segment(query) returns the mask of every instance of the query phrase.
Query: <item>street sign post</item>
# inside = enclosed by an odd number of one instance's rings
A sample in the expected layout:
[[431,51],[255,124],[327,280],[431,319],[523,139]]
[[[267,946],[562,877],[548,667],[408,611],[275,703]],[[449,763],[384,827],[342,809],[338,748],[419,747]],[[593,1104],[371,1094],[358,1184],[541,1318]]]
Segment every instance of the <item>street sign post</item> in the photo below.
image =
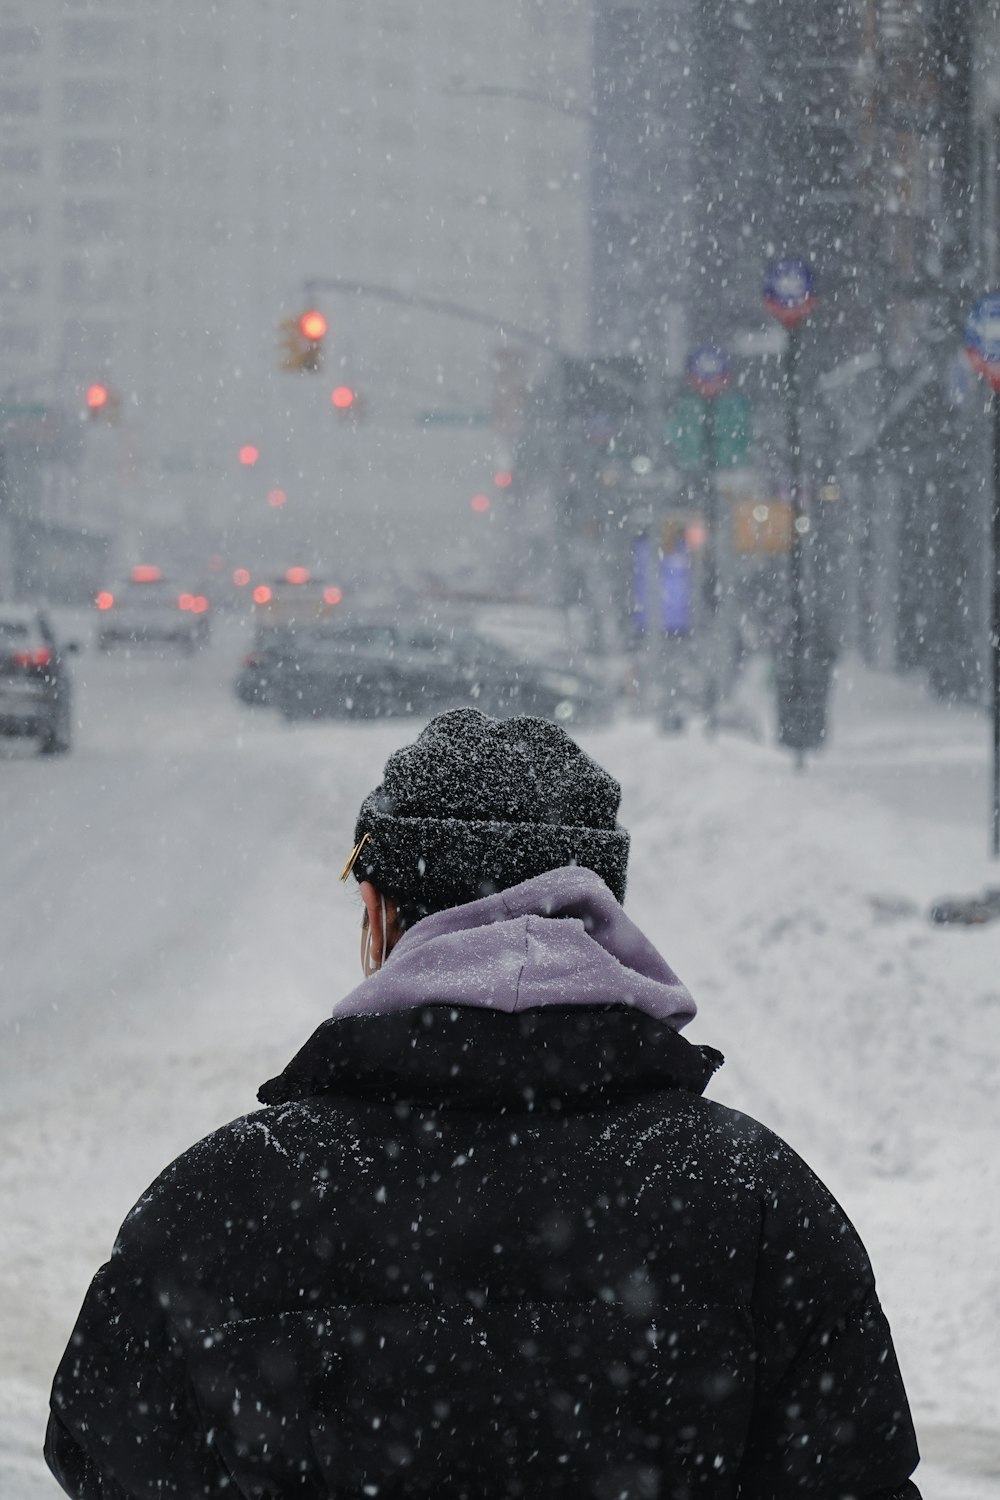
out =
[[[801,259],[782,259],[767,266],[763,284],[764,308],[788,330],[784,358],[789,491],[792,525],[789,571],[792,635],[787,677],[779,673],[779,697],[785,693],[796,703],[806,695],[805,668],[806,623],[803,546],[810,524],[803,503],[799,381],[800,325],[816,307],[815,282],[811,266]],[[810,702],[822,705],[823,713],[810,713],[808,722],[800,715],[779,712],[779,740],[795,751],[797,767],[804,767],[804,751],[818,747],[825,734],[825,696],[809,693]]]
[[731,367],[727,353],[714,344],[705,344],[692,350],[686,361],[685,372],[688,384],[702,403],[704,415],[704,471],[706,476],[708,533],[706,555],[709,589],[711,645],[708,654],[706,681],[707,729],[713,734],[718,724],[718,708],[722,684],[728,676],[731,632],[727,607],[729,595],[723,587],[722,572],[729,559],[730,540],[727,527],[723,536],[717,473],[718,444],[716,428],[717,402],[730,383]]
[[991,852],[994,857],[1000,856],[1000,293],[993,293],[980,300],[972,310],[966,327],[965,340],[966,354],[973,369],[987,380],[991,389],[992,438],[993,442],[991,514],[992,564],[990,630],[992,738],[992,767]]

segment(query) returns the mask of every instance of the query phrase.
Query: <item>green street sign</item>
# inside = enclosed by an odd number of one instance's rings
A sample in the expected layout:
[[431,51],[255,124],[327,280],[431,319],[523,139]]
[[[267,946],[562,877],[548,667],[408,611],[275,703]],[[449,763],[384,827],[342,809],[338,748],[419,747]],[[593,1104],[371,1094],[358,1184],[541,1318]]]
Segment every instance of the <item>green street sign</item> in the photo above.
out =
[[715,399],[715,464],[717,468],[737,467],[745,462],[749,450],[751,434],[751,410],[749,398],[738,393],[725,393]]
[[703,468],[705,463],[705,401],[692,393],[679,394],[673,404],[665,426],[664,437],[669,445],[673,461],[680,469],[695,470]]
[[[693,393],[684,392],[675,398],[666,422],[664,434],[675,466],[685,470],[696,470],[706,468],[709,420],[707,409],[710,402]],[[751,410],[749,398],[737,393],[724,393],[711,400],[714,431],[713,467],[718,468],[737,467],[746,461],[751,435]]]
[[416,412],[415,421],[423,426],[454,426],[477,427],[490,425],[492,418],[491,411],[474,409],[458,410],[436,409]]

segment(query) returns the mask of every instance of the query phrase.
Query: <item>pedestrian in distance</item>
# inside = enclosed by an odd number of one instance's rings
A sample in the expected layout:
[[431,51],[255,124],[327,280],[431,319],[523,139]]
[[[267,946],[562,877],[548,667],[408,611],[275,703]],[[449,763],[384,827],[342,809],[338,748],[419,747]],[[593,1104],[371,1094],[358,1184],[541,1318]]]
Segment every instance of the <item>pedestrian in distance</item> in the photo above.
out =
[[264,1107],[214,1132],[175,1161],[140,1198],[92,1285],[55,1378],[45,1456],[65,1491],[79,1500],[168,1497],[391,1497],[653,1500],[920,1500],[910,1477],[919,1459],[904,1389],[865,1249],[839,1205],[793,1150],[764,1126],[703,1096],[722,1055],[681,1036],[696,1009],[685,985],[623,911],[629,838],[617,821],[621,788],[556,725],[527,716],[500,721],[463,708],[442,714],[387,762],[382,783],[362,803],[345,872],[361,886],[364,978],[258,1095]]

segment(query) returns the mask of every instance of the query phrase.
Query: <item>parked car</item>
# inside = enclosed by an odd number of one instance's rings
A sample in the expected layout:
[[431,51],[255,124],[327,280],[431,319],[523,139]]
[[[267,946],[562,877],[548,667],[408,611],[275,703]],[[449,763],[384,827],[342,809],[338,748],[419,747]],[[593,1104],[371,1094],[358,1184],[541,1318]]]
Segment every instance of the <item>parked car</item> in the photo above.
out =
[[208,641],[210,633],[210,601],[207,593],[197,587],[190,589],[179,587],[164,576],[158,566],[138,565],[115,589],[98,592],[95,602],[99,615],[97,642],[100,649],[106,651],[119,644],[167,643],[176,645],[190,653]]
[[429,716],[449,707],[471,705],[498,716],[526,713],[575,724],[601,721],[610,714],[610,698],[596,681],[566,665],[523,661],[497,642],[464,627],[429,626],[382,619],[352,619],[296,630],[283,670],[274,683],[274,700],[287,720],[329,717]]
[[75,642],[59,645],[46,612],[33,606],[4,604],[0,608],[0,735],[35,737],[43,754],[65,753],[72,747],[72,681],[66,657],[77,650]]

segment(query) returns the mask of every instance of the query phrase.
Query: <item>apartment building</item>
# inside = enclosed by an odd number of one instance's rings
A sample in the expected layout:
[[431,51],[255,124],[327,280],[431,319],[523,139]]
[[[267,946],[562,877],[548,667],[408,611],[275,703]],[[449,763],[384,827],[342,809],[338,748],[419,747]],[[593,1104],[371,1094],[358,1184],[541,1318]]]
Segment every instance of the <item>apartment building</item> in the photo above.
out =
[[[589,289],[587,215],[589,8],[575,0],[452,7],[435,0],[367,7],[329,0],[26,0],[0,2],[0,388],[14,404],[43,401],[78,420],[81,451],[73,482],[47,490],[50,511],[113,534],[123,554],[172,545],[187,549],[350,557],[374,546],[410,556],[438,550],[445,535],[478,544],[490,523],[467,505],[499,461],[492,414],[497,352],[536,358],[539,346],[580,347],[585,335]],[[329,320],[322,371],[307,377],[280,369],[279,326],[313,298]],[[360,416],[338,417],[329,390],[341,382],[357,390]],[[108,388],[110,403],[96,418],[85,416],[85,390],[95,382]],[[259,450],[255,465],[239,463],[245,446]],[[267,503],[277,489],[288,497],[280,508]]]

